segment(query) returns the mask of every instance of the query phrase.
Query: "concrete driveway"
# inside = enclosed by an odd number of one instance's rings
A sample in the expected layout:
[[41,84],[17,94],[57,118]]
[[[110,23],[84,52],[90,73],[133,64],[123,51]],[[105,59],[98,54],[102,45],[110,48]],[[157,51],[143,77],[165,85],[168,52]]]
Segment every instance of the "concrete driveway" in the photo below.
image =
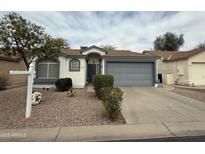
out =
[[161,123],[174,122],[190,122],[205,121],[205,103],[189,98],[170,92],[165,88],[143,87],[123,87],[121,88],[124,92],[123,101],[122,112],[128,124],[152,123],[156,123],[161,122]]

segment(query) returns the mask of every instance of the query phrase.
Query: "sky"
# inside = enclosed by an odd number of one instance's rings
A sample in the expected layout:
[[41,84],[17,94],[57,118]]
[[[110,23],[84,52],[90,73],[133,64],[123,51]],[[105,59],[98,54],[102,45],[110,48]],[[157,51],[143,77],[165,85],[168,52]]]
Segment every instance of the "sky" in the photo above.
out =
[[[126,49],[138,52],[142,52],[144,50],[149,50],[153,48],[153,42],[157,36],[162,35],[167,32],[172,32],[178,34],[184,34],[185,45],[179,50],[190,50],[194,48],[199,42],[205,42],[205,12],[157,12],[159,11],[151,12],[82,12],[84,11],[76,12],[71,12],[19,12],[18,13],[32,22],[45,28],[47,33],[54,37],[61,37],[67,40],[70,44],[70,48],[80,48],[80,46],[88,46],[95,45],[99,46],[109,44],[114,46],[118,49]],[[1,17],[9,12],[0,12],[0,17]]]

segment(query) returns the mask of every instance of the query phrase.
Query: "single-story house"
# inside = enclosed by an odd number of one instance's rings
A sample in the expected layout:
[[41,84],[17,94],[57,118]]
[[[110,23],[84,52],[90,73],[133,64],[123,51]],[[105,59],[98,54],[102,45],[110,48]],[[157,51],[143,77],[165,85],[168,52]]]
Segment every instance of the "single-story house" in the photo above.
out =
[[99,47],[93,45],[89,47],[82,47],[79,49],[61,49],[60,55],[57,59],[40,61],[36,60],[34,63],[36,72],[36,77],[34,83],[36,85],[53,85],[56,80],[60,78],[71,77],[75,88],[83,88],[87,83],[92,82],[92,76],[98,74],[108,74],[114,76],[114,84],[117,86],[153,86],[157,80],[156,65],[156,56],[148,55],[127,50],[115,50],[109,51]]
[[193,85],[205,85],[205,50],[204,48],[202,49],[196,49],[189,51],[145,51],[142,53],[149,55],[158,56],[159,58],[157,62],[158,77],[161,82],[167,84],[172,84]]
[[6,56],[2,54],[0,54],[0,76],[2,76],[2,75],[7,77],[8,79],[8,86],[12,87],[13,86],[17,86],[26,85],[27,83],[27,75],[10,75],[9,72],[11,70],[26,70],[25,64],[24,63],[22,59],[18,56]]

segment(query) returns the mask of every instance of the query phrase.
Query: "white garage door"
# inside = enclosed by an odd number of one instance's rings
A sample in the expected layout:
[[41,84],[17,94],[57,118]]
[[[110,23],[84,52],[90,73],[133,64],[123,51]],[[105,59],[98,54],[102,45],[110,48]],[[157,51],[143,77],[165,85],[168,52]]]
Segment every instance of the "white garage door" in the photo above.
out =
[[191,70],[191,81],[194,82],[195,85],[205,85],[205,64],[198,64],[194,63],[193,65],[192,63]]

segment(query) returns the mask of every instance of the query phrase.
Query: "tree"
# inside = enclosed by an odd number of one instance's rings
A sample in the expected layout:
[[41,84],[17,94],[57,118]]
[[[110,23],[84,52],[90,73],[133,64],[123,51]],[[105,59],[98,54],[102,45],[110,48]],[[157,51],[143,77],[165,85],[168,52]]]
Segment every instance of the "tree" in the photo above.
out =
[[180,34],[179,36],[173,33],[169,32],[165,33],[165,34],[161,36],[161,35],[157,37],[156,38],[153,44],[154,50],[171,51],[177,51],[183,46],[184,42],[183,34]]
[[203,43],[199,43],[196,47],[197,49],[201,48],[205,48],[205,42]]
[[52,58],[57,57],[61,47],[62,48],[69,47],[69,45],[64,39],[60,38],[55,39],[53,38],[49,35],[45,33],[45,29],[33,23],[32,23],[18,14],[14,12],[12,12],[5,15],[0,20],[0,45],[1,49],[5,55],[17,55],[21,56],[28,70],[30,64],[35,57],[37,57],[40,59],[47,57],[48,58]]
[[117,48],[111,45],[107,44],[108,45],[101,45],[101,49],[102,48],[106,50],[116,50]]

